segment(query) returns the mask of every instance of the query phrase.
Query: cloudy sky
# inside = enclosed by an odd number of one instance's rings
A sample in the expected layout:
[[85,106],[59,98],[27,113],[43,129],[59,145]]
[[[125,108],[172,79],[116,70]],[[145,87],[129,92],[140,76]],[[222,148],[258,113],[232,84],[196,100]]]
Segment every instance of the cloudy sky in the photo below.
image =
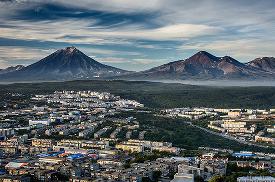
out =
[[37,61],[58,49],[70,46],[75,46],[86,54],[99,61],[106,64],[129,70],[143,70],[175,60],[184,59],[201,50],[205,50],[218,56],[229,55],[244,63],[257,57],[268,56],[275,56],[275,0],[269,0],[140,0],[0,0],[0,68],[20,64],[27,65]]

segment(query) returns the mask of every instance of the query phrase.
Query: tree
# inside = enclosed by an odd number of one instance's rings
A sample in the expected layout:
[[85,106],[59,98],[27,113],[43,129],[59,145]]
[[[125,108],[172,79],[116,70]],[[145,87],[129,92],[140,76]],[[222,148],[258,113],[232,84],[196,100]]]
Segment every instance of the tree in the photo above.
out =
[[208,181],[211,182],[224,182],[224,177],[222,176],[214,176]]
[[204,182],[204,181],[203,177],[199,176],[195,176],[194,181],[197,182]]
[[154,181],[158,181],[158,180],[161,176],[162,172],[160,171],[153,171],[153,172],[152,176]]

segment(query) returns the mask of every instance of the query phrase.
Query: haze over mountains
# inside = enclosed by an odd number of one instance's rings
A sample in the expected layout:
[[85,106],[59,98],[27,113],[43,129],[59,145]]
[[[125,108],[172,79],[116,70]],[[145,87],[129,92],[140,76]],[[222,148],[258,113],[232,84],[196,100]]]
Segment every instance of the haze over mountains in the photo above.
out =
[[131,72],[113,67],[100,63],[89,57],[74,47],[69,47],[59,50],[37,62],[25,67],[21,66],[11,67],[0,71],[0,81],[52,81],[65,80],[88,79],[119,79],[142,80],[275,80],[275,58],[269,57],[258,58],[247,63],[242,63],[229,56],[217,57],[205,51],[201,51],[186,59],[172,62],[140,72]]

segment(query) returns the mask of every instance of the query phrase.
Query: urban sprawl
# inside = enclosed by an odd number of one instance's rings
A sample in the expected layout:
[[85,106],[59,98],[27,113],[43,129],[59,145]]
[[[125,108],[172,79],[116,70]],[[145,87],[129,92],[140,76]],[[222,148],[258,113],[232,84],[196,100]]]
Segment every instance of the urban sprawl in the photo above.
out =
[[[188,156],[181,155],[186,149],[175,146],[170,141],[151,141],[146,138],[147,128],[141,127],[138,120],[133,117],[123,117],[121,113],[133,111],[138,112],[152,112],[142,104],[134,100],[125,99],[106,92],[80,91],[55,91],[55,93],[34,95],[29,99],[31,105],[19,103],[14,103],[11,107],[8,102],[0,112],[0,181],[11,182],[46,181],[66,181],[77,182],[100,181],[129,181],[133,182],[150,181],[170,181],[174,182],[181,181],[185,182],[208,181],[217,176],[225,176],[230,166],[234,165],[240,169],[245,168],[257,170],[264,170],[271,174],[275,174],[275,129],[274,122],[268,122],[275,120],[275,109],[264,110],[242,109],[194,108],[177,108],[160,110],[157,114],[162,117],[169,118],[181,118],[191,125],[207,132],[244,144],[270,149],[274,148],[274,153],[269,153],[250,151],[234,151],[227,149],[200,147],[202,153]],[[274,182],[275,178],[269,175],[246,175],[237,177],[237,182]],[[202,121],[207,121],[206,125],[196,125],[192,121]],[[10,93],[11,96],[20,97],[20,93]],[[22,100],[17,102],[26,102]]]

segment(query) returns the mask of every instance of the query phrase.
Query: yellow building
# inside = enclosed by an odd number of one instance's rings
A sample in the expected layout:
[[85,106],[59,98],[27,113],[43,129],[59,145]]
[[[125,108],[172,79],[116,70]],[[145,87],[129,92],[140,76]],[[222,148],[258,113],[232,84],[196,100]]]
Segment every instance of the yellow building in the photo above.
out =
[[235,118],[240,117],[241,116],[241,112],[239,111],[232,111],[228,112],[228,117]]
[[118,149],[120,149],[124,151],[137,152],[143,152],[144,150],[144,149],[143,145],[139,145],[125,144],[117,144],[116,147]]
[[37,147],[52,147],[53,143],[51,139],[32,139],[32,146]]

